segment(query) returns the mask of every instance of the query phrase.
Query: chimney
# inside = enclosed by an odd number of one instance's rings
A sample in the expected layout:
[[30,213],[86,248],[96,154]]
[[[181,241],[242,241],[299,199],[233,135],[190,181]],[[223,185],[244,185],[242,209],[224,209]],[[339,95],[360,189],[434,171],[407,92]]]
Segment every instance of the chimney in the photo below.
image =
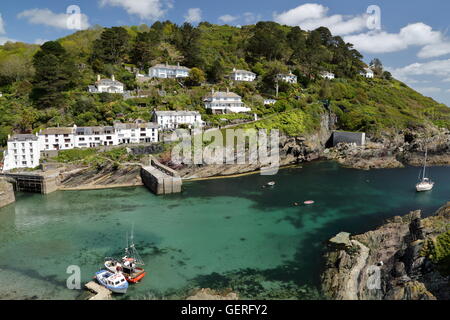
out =
[[236,68],[233,68],[233,72],[236,72]]
[[97,81],[100,81],[101,79],[101,77],[99,73],[97,76]]
[[227,93],[229,93],[229,88],[227,86]]
[[212,94],[216,93],[215,92],[214,88],[211,89]]
[[177,66],[180,67],[180,63],[178,61]]
[[112,81],[115,81],[115,75],[112,75]]

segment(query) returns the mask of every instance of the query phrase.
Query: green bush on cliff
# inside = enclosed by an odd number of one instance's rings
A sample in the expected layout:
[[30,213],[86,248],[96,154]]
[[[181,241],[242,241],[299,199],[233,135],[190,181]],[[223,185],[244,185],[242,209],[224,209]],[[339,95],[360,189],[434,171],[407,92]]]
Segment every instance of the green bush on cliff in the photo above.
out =
[[450,275],[450,230],[440,235],[434,240],[429,239],[424,247],[423,255],[428,257],[432,261],[438,265],[439,269],[442,273],[446,275]]

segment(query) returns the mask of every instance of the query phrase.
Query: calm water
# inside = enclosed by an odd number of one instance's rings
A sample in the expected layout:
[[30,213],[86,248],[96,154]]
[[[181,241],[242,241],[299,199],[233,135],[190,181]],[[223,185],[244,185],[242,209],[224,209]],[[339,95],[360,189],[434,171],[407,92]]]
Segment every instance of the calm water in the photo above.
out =
[[[125,235],[135,223],[135,238],[149,273],[143,282],[130,288],[126,298],[137,299],[151,293],[158,296],[182,297],[186,290],[193,287],[233,288],[247,298],[301,298],[318,285],[322,264],[321,256],[324,242],[340,231],[356,233],[364,232],[382,223],[385,218],[405,214],[411,210],[422,209],[428,215],[450,199],[450,167],[432,168],[431,173],[437,184],[433,192],[417,194],[414,189],[419,170],[415,168],[363,171],[342,168],[333,163],[317,162],[299,168],[282,170],[276,177],[250,176],[239,178],[186,183],[182,195],[156,197],[143,188],[129,188],[97,191],[57,192],[47,196],[31,194],[18,194],[16,204],[0,209],[0,298],[57,299],[78,299],[81,292],[65,289],[66,269],[69,265],[80,265],[82,274],[82,283],[87,282],[100,267],[105,256],[120,255],[125,244]],[[292,203],[315,199],[316,205],[295,207]],[[271,179],[278,183],[274,188],[260,188]]]

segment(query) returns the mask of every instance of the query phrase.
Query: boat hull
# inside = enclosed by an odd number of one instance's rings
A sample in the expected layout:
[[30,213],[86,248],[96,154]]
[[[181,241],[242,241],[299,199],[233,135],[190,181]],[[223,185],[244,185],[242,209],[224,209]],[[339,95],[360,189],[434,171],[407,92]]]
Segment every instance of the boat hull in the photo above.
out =
[[416,185],[416,188],[417,192],[422,192],[431,191],[433,189],[434,185],[435,184],[429,183],[420,183]]
[[106,271],[101,271],[96,273],[96,279],[98,282],[100,284],[106,288],[114,293],[122,294],[126,294],[126,293],[128,289],[128,282],[125,281],[123,285],[119,286],[112,286],[107,283],[105,277],[104,278],[105,272]]

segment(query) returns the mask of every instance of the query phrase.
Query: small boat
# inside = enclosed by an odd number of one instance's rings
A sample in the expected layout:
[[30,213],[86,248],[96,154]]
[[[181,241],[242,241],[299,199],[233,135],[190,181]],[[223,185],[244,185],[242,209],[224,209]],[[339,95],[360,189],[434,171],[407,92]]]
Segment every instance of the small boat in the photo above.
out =
[[143,266],[144,262],[136,250],[134,242],[133,231],[132,232],[130,245],[128,242],[128,234],[127,237],[127,245],[125,249],[125,255],[120,261],[116,259],[112,258],[106,258],[104,265],[107,270],[113,273],[122,274],[129,283],[137,283],[145,277],[146,273],[144,269],[138,266]]
[[307,205],[311,205],[315,203],[315,201],[309,200],[307,201],[305,201],[304,204]]
[[105,270],[101,270],[97,272],[96,273],[96,278],[99,283],[106,288],[115,293],[125,294],[127,291],[129,285],[127,281],[123,275],[119,273],[113,273],[109,271]]
[[275,186],[276,182],[272,181],[270,182],[269,182],[265,185],[267,186],[271,187],[269,186]]
[[427,157],[427,149],[425,152],[424,168],[423,166],[422,176],[418,179],[420,179],[419,183],[416,184],[416,188],[417,192],[421,192],[430,191],[433,189],[434,185],[434,183],[430,178],[426,177]]

